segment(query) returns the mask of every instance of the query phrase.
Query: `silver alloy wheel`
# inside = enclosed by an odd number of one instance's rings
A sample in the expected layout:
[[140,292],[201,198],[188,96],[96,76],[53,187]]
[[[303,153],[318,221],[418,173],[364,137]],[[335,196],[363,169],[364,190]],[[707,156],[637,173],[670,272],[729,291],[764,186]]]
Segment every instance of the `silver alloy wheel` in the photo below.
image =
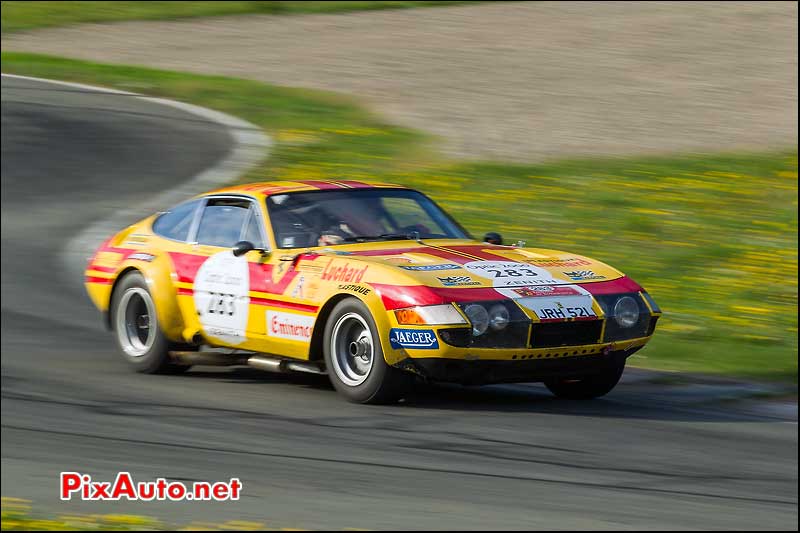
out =
[[338,319],[333,328],[330,341],[331,359],[337,376],[344,384],[354,387],[362,384],[368,378],[374,363],[374,349],[371,332],[367,323],[361,315],[352,312],[344,315]]
[[149,351],[155,341],[157,324],[154,304],[150,295],[145,289],[138,287],[132,287],[125,291],[120,300],[116,312],[116,333],[123,351],[131,357],[142,357]]

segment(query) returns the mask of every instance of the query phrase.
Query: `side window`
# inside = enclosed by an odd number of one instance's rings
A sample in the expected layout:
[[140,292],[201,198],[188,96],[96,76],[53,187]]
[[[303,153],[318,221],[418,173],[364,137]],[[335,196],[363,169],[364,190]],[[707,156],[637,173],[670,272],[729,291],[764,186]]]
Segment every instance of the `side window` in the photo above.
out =
[[164,213],[155,220],[152,227],[154,233],[163,237],[184,242],[188,240],[188,235],[191,228],[195,211],[202,200],[194,200],[189,202],[179,205]]
[[203,210],[196,239],[199,244],[223,247],[231,247],[239,240],[251,201],[241,199],[210,199]]
[[253,206],[250,211],[248,222],[243,240],[252,242],[256,248],[266,248],[262,237],[262,233],[259,227],[261,223],[261,219],[257,215]]

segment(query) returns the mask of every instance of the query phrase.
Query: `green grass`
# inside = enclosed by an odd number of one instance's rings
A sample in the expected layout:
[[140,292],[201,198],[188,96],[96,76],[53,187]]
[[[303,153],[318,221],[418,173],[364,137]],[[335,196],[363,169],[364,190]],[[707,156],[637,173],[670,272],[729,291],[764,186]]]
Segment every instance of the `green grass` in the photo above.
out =
[[2,6],[2,32],[9,32],[93,22],[113,22],[140,19],[174,19],[192,17],[232,15],[249,13],[262,14],[294,14],[327,13],[368,10],[395,9],[465,3],[450,1],[3,1]]
[[116,514],[68,514],[56,516],[42,515],[32,510],[31,502],[23,499],[2,497],[2,519],[0,523],[2,531],[174,531],[178,530],[195,531],[251,531],[276,530],[263,523],[235,520],[219,523],[210,523],[194,522],[187,524],[170,524],[151,517],[138,515]]
[[98,84],[182,100],[240,116],[264,128],[276,142],[270,157],[242,180],[342,178],[389,181],[416,187],[431,195],[476,235],[498,229],[509,241],[524,240],[531,246],[568,250],[609,262],[643,284],[666,311],[653,341],[630,361],[638,366],[797,381],[797,150],[746,154],[702,154],[678,156],[555,161],[544,164],[469,163],[444,160],[435,152],[435,141],[417,132],[389,125],[363,110],[355,101],[329,93],[276,87],[250,81],[98,64],[26,54],[2,53],[2,71]]

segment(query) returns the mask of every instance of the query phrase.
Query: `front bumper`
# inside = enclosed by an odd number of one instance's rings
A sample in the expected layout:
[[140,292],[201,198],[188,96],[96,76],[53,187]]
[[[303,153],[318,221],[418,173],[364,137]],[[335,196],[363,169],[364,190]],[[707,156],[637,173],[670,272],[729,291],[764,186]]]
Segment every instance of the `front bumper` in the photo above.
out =
[[429,381],[458,383],[465,385],[479,385],[503,383],[539,382],[554,379],[577,379],[601,372],[605,369],[623,362],[643,346],[639,345],[623,350],[611,351],[607,350],[589,355],[571,355],[554,358],[537,358],[522,360],[474,360],[435,358],[408,358],[399,362],[396,367],[416,374]]

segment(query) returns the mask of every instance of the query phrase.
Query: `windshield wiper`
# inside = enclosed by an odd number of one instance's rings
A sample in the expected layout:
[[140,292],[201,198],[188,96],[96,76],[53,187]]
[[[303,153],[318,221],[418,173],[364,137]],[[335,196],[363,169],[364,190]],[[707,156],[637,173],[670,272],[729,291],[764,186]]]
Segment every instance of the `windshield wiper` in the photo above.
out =
[[351,236],[343,238],[343,242],[364,242],[368,241],[391,240],[405,240],[413,238],[408,234],[403,234],[385,233],[380,235],[374,236]]

